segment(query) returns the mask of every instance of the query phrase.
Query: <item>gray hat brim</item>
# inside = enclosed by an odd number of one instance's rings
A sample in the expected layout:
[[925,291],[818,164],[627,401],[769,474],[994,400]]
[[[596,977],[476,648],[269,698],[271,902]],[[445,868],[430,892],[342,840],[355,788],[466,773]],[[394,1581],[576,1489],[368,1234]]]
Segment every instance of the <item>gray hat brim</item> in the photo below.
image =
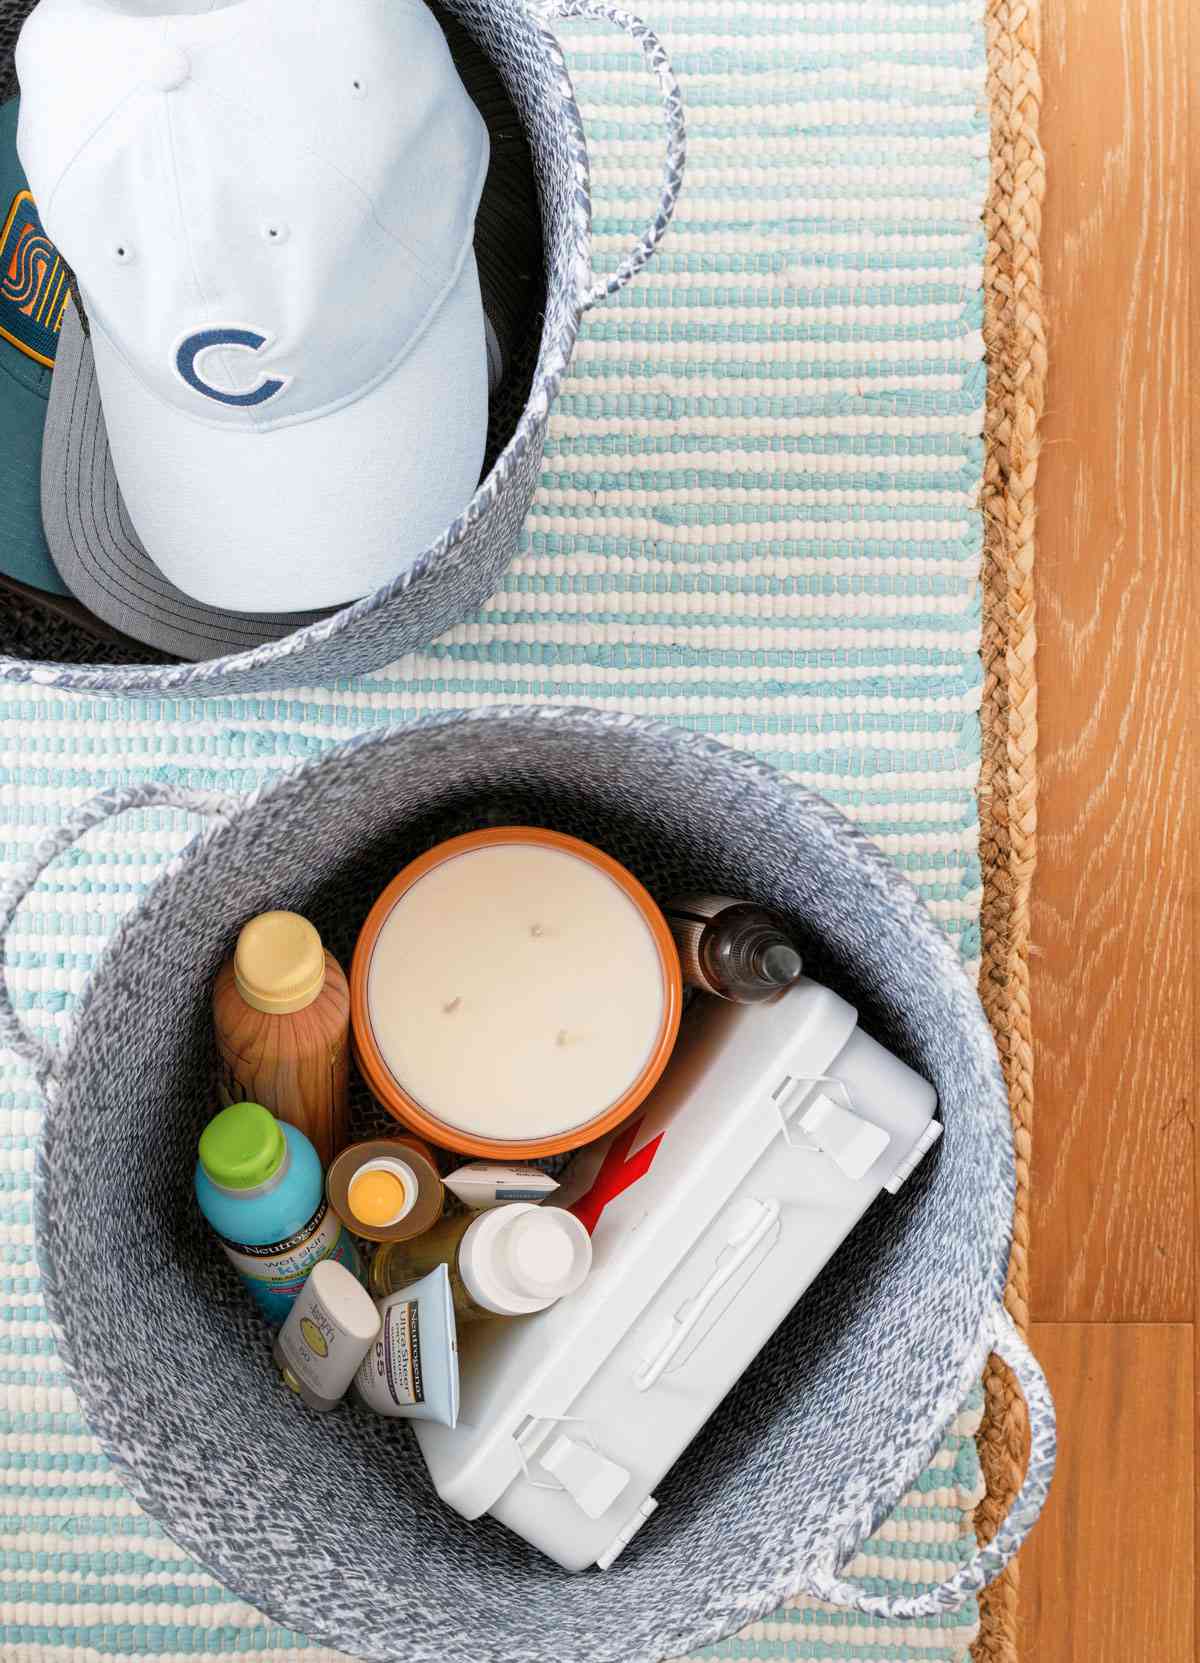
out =
[[124,635],[182,659],[196,661],[238,652],[278,639],[331,614],[329,609],[290,613],[236,612],[204,605],[171,584],[146,553],[124,507],[110,454],[90,344],[72,301],[64,315],[48,403],[42,451],[41,488],[43,525],[51,558],[68,589],[91,612]]

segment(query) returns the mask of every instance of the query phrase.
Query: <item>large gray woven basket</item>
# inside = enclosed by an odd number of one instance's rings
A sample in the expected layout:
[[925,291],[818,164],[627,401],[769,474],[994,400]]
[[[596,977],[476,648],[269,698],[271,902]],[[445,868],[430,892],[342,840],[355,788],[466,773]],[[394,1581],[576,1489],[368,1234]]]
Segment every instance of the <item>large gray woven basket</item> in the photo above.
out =
[[[936,925],[904,878],[832,806],[713,741],[602,712],[503,709],[428,721],[351,742],[249,799],[228,800],[154,784],[116,790],[74,814],[1,898],[0,932],[47,865],[89,826],[125,808],[174,803],[214,817],[115,935],[82,998],[65,1053],[52,1056],[20,1029],[0,978],[0,1033],[35,1064],[50,1102],[34,1178],[38,1251],[55,1337],[84,1412],[140,1502],[228,1585],[288,1626],[381,1663],[596,1663],[674,1657],[736,1629],[801,1589],[881,1615],[909,1618],[955,1607],[1001,1568],[1037,1517],[1054,1459],[1053,1415],[1039,1370],[1001,1310],[1015,1181],[1008,1109],[994,1049],[978,1000]],[[305,1411],[272,1371],[268,1331],[203,1231],[190,1191],[197,1136],[212,1107],[211,980],[245,918],[271,906],[309,914],[344,963],[370,903],[399,867],[439,838],[477,825],[511,820],[546,824],[604,845],[660,895],[691,887],[756,896],[783,911],[802,937],[813,971],[858,1004],[865,1025],[935,1083],[945,1137],[896,1199],[883,1196],[659,1489],[661,1509],[610,1572],[568,1577],[492,1521],[466,1524],[438,1502],[408,1429],[348,1404],[326,1418]],[[1025,1485],[998,1539],[939,1587],[902,1601],[876,1597],[839,1579],[838,1571],[926,1465],[992,1348],[1014,1367],[1032,1411],[1033,1451]]]
[[[133,665],[48,663],[0,655],[0,680],[129,694],[223,695],[330,682],[383,665],[426,643],[480,606],[495,590],[514,553],[539,477],[548,415],[571,358],[582,314],[628,283],[650,256],[668,227],[681,186],[685,152],[683,112],[678,86],[662,46],[643,21],[600,0],[548,0],[540,8],[521,0],[442,0],[443,8],[458,17],[496,66],[524,126],[535,167],[543,232],[546,294],[539,353],[524,408],[507,444],[463,511],[402,575],[380,590],[320,622],[252,650],[198,663]],[[590,176],[585,133],[562,49],[550,28],[553,19],[581,16],[604,20],[627,32],[640,46],[661,91],[667,145],[659,201],[643,234],[612,274],[599,278],[592,269]],[[9,91],[13,45],[21,22],[35,0],[0,0],[0,91]]]

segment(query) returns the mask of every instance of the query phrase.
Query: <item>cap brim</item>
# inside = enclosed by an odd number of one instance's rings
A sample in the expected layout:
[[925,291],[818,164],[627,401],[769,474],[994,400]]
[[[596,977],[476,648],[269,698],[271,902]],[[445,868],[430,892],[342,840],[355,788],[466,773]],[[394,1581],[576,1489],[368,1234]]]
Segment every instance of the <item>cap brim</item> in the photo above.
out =
[[402,573],[466,506],[477,486],[486,444],[488,396],[483,314],[474,255],[468,253],[458,280],[431,321],[390,375],[359,398],[329,414],[262,432],[223,428],[190,418],[147,391],[93,321],[92,345],[115,471],[130,518],[151,558],[170,582],[207,605],[231,609],[318,608],[346,603],[372,592]]
[[149,558],[128,518],[113,469],[90,345],[72,303],[64,313],[41,453],[42,518],[50,553],[71,593],[94,615],[123,635],[178,658],[200,660],[246,650],[290,633],[328,614],[321,611],[297,613],[245,613],[206,607],[172,585]]
[[[67,593],[50,592],[22,583],[0,571],[0,649],[14,657],[76,662],[99,658],[105,662],[136,663],[149,657],[165,662],[173,662],[165,655],[151,653],[145,644],[121,634]],[[120,656],[113,655],[111,648],[120,648]]]

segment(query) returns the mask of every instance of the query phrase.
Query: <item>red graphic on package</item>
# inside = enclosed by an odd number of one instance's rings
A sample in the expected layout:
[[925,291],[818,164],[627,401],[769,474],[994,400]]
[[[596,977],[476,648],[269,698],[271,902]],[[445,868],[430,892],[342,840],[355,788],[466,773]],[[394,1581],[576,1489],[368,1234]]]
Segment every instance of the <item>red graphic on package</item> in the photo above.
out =
[[604,1156],[602,1164],[590,1189],[575,1202],[568,1210],[578,1218],[590,1234],[594,1232],[604,1210],[611,1202],[637,1182],[649,1171],[665,1134],[661,1132],[631,1157],[630,1152],[644,1120],[643,1115],[614,1139]]

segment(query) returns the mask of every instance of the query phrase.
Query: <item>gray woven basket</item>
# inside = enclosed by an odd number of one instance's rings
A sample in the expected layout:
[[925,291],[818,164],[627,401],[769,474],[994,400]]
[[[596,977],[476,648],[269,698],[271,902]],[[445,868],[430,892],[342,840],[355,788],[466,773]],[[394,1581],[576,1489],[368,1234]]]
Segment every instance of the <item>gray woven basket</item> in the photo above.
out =
[[[536,171],[544,242],[546,297],[540,348],[525,406],[511,438],[463,511],[402,575],[379,591],[306,628],[251,650],[197,663],[174,665],[61,664],[0,656],[0,680],[126,694],[226,695],[330,682],[379,667],[424,644],[479,607],[494,592],[513,555],[539,478],[548,415],[570,360],[583,312],[624,287],[649,258],[669,225],[681,185],[685,154],[684,120],[678,86],[661,43],[641,20],[599,0],[550,0],[538,9],[522,0],[441,0],[446,10],[457,16],[493,61],[522,120]],[[643,234],[614,272],[599,278],[592,269],[590,176],[585,133],[563,53],[549,26],[554,19],[582,16],[610,22],[636,40],[660,86],[666,129],[666,150],[659,202]],[[0,36],[9,70],[17,28],[34,0],[0,0]]]
[[[350,742],[254,796],[236,801],[153,784],[112,791],[73,815],[1,898],[0,932],[48,864],[88,827],[126,808],[175,804],[213,818],[117,931],[83,996],[64,1052],[53,1056],[21,1030],[0,978],[0,1034],[34,1064],[50,1102],[34,1176],[38,1250],[55,1339],[85,1414],[141,1504],[224,1582],[287,1626],[380,1663],[595,1663],[672,1658],[734,1631],[800,1590],[880,1616],[912,1618],[954,1608],[1002,1568],[1035,1520],[1054,1464],[1054,1420],[1043,1377],[1001,1308],[1015,1184],[1009,1114],[992,1041],[975,992],[913,889],[868,840],[826,802],[715,742],[604,712],[500,709],[424,722]],[[761,897],[793,921],[814,972],[858,1004],[865,1026],[936,1084],[945,1126],[943,1141],[896,1198],[882,1197],[660,1487],[661,1509],[609,1572],[569,1577],[491,1520],[468,1525],[438,1502],[408,1429],[348,1404],[326,1418],[305,1411],[272,1371],[269,1333],[203,1230],[190,1192],[197,1136],[212,1107],[211,979],[248,915],[278,905],[306,912],[344,962],[372,900],[400,866],[444,835],[511,820],[546,824],[604,845],[660,895],[696,888]],[[840,1580],[839,1571],[930,1460],[991,1349],[1013,1366],[1030,1408],[1034,1442],[1026,1481],[998,1538],[940,1586],[905,1600],[884,1599]]]

